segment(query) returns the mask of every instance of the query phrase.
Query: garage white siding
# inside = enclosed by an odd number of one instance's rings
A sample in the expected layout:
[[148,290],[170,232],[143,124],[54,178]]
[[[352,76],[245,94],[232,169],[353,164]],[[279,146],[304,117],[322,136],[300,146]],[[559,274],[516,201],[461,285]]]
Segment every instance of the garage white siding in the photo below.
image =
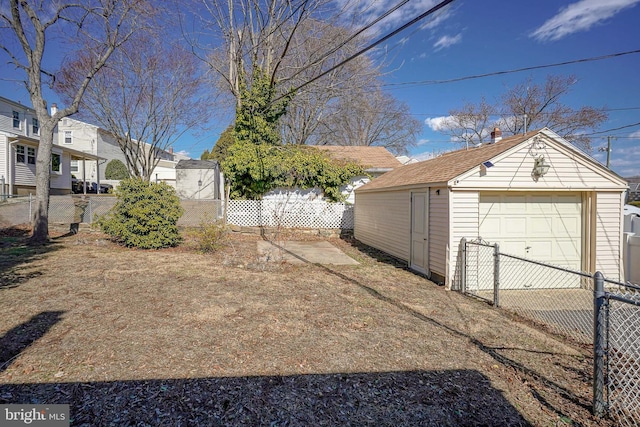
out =
[[408,261],[410,256],[411,228],[411,191],[380,192],[368,192],[362,193],[356,192],[355,215],[355,238],[363,243],[383,251],[400,259]]
[[454,271],[458,271],[459,266],[457,266],[460,242],[462,238],[473,239],[478,237],[479,217],[479,192],[475,191],[457,191],[449,193],[450,201],[449,205],[450,213],[450,218],[449,231],[451,238],[449,252],[450,263],[447,276],[446,286],[451,288],[451,281]]
[[624,195],[612,192],[598,192],[596,196],[596,270],[602,272],[607,279],[618,280],[622,279],[621,270],[622,266],[621,257],[622,244],[623,208]]
[[449,232],[449,217],[448,213],[449,193],[446,187],[440,188],[431,188],[429,195],[430,198],[429,205],[429,271],[446,278],[447,253],[446,249],[448,244]]
[[[536,148],[534,142],[517,146],[515,150],[508,151],[497,157],[492,166],[483,172],[479,166],[464,174],[455,186],[464,188],[469,187],[480,188],[489,190],[493,189],[528,190],[533,188],[537,191],[556,189],[579,191],[588,188],[594,189],[619,188],[620,184],[613,181],[609,175],[589,162],[586,157],[570,151],[561,145],[545,137],[540,136],[540,141],[544,140],[544,148]],[[548,173],[534,182],[532,172],[535,158],[540,155],[544,156],[546,162],[551,166]]]

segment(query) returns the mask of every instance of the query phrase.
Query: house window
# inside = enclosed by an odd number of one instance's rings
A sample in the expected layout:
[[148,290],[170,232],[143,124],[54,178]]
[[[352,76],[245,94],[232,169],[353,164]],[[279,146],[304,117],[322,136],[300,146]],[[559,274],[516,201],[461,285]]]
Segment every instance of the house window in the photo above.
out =
[[78,160],[71,160],[70,165],[70,169],[71,173],[75,173],[79,172],[79,164]]
[[51,165],[51,171],[55,173],[61,173],[61,155],[59,154],[54,153],[52,154]]
[[35,135],[39,135],[39,122],[37,118],[32,118],[32,133]]
[[18,163],[35,164],[36,154],[35,148],[31,147],[26,147],[22,145],[16,145],[16,162]]
[[16,162],[19,163],[25,163],[25,147],[21,145],[16,145]]
[[35,165],[36,161],[36,153],[35,148],[31,147],[27,147],[27,163]]
[[72,144],[73,140],[72,139],[72,131],[64,131],[64,143],[67,144]]
[[20,127],[20,116],[18,111],[14,111],[12,112],[13,120],[13,127],[19,129]]

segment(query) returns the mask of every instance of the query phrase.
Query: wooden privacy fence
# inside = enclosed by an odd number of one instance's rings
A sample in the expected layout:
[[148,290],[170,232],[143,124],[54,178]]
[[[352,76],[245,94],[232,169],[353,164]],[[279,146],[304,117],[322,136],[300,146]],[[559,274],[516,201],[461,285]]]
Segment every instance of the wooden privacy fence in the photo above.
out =
[[229,223],[239,226],[278,227],[289,228],[310,228],[333,229],[353,229],[354,223],[354,214],[353,205],[342,203],[332,203],[320,200],[285,201],[273,200],[229,200],[228,205],[227,219]]

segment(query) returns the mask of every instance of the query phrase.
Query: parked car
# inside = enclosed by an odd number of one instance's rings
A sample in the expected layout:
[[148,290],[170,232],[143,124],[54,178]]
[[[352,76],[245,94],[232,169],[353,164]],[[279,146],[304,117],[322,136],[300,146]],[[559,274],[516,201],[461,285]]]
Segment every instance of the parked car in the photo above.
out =
[[[76,194],[84,194],[84,183],[83,181],[72,178],[72,192]],[[97,182],[90,182],[92,183],[87,182],[87,187],[86,192],[95,194],[98,193],[97,188]],[[100,189],[99,193],[103,194],[110,193],[114,187],[110,184],[100,184]]]

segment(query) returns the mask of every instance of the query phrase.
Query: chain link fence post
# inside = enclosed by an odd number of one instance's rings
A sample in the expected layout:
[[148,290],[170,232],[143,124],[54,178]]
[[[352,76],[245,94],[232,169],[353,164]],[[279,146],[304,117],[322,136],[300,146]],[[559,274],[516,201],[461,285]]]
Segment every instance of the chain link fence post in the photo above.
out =
[[606,351],[605,332],[605,319],[607,307],[607,300],[604,287],[604,278],[601,272],[594,273],[594,314],[594,361],[593,404],[593,411],[594,415],[601,418],[606,414],[606,404],[604,395],[605,381],[605,355]]
[[494,294],[494,299],[493,304],[495,307],[499,307],[499,297],[500,275],[500,256],[499,245],[497,242],[494,247],[494,290],[493,288]]
[[464,236],[461,241],[461,255],[460,278],[460,288],[462,293],[465,294],[467,291],[467,280],[466,273],[467,267],[466,269],[467,261],[467,240]]

